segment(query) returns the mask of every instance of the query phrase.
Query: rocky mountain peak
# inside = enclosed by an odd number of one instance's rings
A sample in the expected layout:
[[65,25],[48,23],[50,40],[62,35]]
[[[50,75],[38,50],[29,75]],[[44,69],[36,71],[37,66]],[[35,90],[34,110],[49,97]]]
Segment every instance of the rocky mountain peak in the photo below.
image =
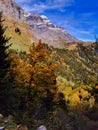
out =
[[26,20],[28,24],[29,24],[32,29],[32,30],[34,33],[34,34],[38,40],[42,40],[42,42],[46,43],[55,47],[59,47],[61,46],[61,42],[64,48],[64,44],[67,42],[74,42],[78,41],[78,40],[65,31],[65,29],[56,25],[52,24],[52,23],[48,18],[48,17],[44,15],[32,14],[30,16],[29,14],[27,18],[26,16]]

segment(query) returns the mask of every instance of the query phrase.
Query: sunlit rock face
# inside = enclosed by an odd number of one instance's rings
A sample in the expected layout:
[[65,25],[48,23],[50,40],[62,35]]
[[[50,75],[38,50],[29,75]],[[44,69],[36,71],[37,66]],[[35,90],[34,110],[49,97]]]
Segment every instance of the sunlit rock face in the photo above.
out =
[[12,0],[0,0],[0,12],[4,12],[3,13],[7,18],[11,19],[15,19],[21,22],[25,21],[24,12],[25,11]]
[[63,28],[53,24],[51,22],[48,18],[49,17],[47,17],[43,15],[33,14],[29,14],[26,18],[28,24],[31,26],[32,30],[34,33],[37,39],[42,40],[42,42],[46,43],[50,45],[54,45],[52,46],[56,47],[65,46],[63,45],[67,42],[74,42],[78,41],[77,39],[72,36]]

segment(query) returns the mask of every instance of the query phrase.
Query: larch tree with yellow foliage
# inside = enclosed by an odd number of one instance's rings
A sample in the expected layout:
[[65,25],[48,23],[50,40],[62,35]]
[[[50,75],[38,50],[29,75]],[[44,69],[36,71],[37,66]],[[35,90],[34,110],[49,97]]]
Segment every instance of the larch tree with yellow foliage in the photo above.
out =
[[[29,57],[30,59],[30,63],[32,66],[32,68],[30,74],[31,76],[28,88],[27,103],[27,109],[30,109],[30,102],[32,103],[36,103],[36,108],[38,104],[38,107],[37,112],[34,113],[36,113],[36,117],[43,113],[43,110],[51,112],[54,110],[58,101],[58,93],[56,85],[56,76],[54,72],[57,65],[50,62],[50,58],[46,51],[44,47],[44,44],[39,43],[38,46],[31,48],[30,49],[30,53]],[[30,110],[29,111],[30,113]]]

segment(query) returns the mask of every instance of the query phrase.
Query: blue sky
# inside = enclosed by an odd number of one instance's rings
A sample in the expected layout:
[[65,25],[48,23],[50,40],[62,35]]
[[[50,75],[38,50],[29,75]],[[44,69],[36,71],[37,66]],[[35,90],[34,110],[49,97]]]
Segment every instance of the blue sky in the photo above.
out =
[[17,3],[24,9],[29,12],[33,13],[37,13],[42,15],[46,15],[48,17],[51,22],[55,24],[63,27],[72,35],[77,38],[81,40],[89,41],[91,40],[95,40],[95,35],[97,35],[98,33],[98,0],[13,0]]

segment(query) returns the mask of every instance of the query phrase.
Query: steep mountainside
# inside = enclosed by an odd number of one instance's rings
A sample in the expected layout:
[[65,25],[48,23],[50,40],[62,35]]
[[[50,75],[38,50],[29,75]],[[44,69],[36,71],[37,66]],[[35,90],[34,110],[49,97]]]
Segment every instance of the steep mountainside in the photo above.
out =
[[37,42],[36,38],[34,37],[32,32],[30,26],[25,23],[16,21],[17,20],[13,20],[4,18],[5,20],[5,26],[7,26],[6,32],[6,36],[11,37],[10,42],[11,44],[12,42],[12,44],[11,48],[19,51],[24,51],[28,52],[29,49],[33,42]]
[[98,43],[92,43],[92,44],[88,46],[83,46],[85,45],[79,44],[77,45],[77,49],[72,50],[64,49],[52,48],[54,47],[48,48],[49,55],[51,56],[52,60],[52,62],[61,65],[57,68],[56,72],[58,76],[59,74],[58,78],[60,81],[61,82],[66,83],[62,85],[64,86],[68,85],[79,84],[92,84],[96,83],[96,82],[98,78]]
[[25,11],[12,0],[0,0],[0,12],[2,12],[4,17],[3,19],[5,20],[4,24],[5,24],[6,27],[7,25],[6,33],[7,37],[11,37],[10,43],[12,43],[12,44],[11,48],[13,49],[25,51],[29,51],[28,50],[31,45],[31,43],[35,42],[37,41],[33,34],[31,29],[29,25],[26,22],[26,20],[24,16],[25,12]]
[[[64,28],[60,27],[59,27],[56,25],[52,24],[46,16],[42,15],[42,16],[34,14],[31,14],[27,12],[24,10],[12,0],[1,0],[0,3],[0,12],[3,12],[4,16],[8,19],[19,22],[28,24],[27,26],[29,27],[30,25],[31,29],[31,33],[33,34],[33,40],[31,40],[29,41],[35,42],[39,40],[40,40],[45,43],[49,45],[51,45],[58,48],[64,48],[67,43],[70,42],[75,42],[70,44],[75,44],[73,43],[78,42],[78,40],[65,31]],[[18,28],[21,28],[19,25]],[[25,32],[25,28],[24,26],[24,30]],[[28,38],[28,33],[27,36]]]

